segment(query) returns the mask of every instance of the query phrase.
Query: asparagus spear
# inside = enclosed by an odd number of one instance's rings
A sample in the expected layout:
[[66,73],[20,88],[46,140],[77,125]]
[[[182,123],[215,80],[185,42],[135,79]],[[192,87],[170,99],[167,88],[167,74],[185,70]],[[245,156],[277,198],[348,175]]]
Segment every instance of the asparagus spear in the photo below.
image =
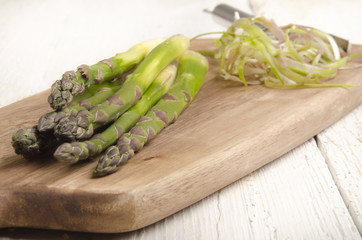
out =
[[186,51],[189,46],[189,39],[182,35],[176,35],[169,38],[152,50],[141,63],[140,63],[118,91],[104,102],[91,110],[87,110],[79,112],[76,117],[63,118],[55,128],[55,134],[61,138],[66,138],[71,141],[88,139],[93,135],[94,130],[116,119],[130,107],[136,103],[141,97],[143,93],[162,70],[173,61],[179,57]]
[[68,71],[63,74],[62,78],[54,83],[51,88],[51,93],[48,99],[50,106],[55,110],[59,110],[67,106],[72,100],[74,96],[84,92],[85,89],[92,85],[111,80],[121,73],[126,72],[133,68],[137,64],[142,61],[149,51],[162,42],[165,39],[161,38],[140,43],[132,47],[126,52],[119,53],[112,57],[101,61],[96,64],[90,66],[86,65],[82,65],[77,68],[77,71]]
[[[22,155],[27,158],[30,158],[42,154],[55,147],[59,143],[54,137],[52,132],[48,131],[39,131],[39,126],[34,126],[31,128],[23,128],[18,130],[12,137],[12,145],[16,153]],[[121,79],[111,82],[107,82],[97,85],[92,86],[80,95],[75,96],[71,104],[75,105],[76,104],[89,98],[103,88],[106,87],[114,88],[113,92],[114,91],[119,88],[122,81]],[[56,112],[52,112],[42,116],[41,119],[50,115],[57,114]]]
[[202,84],[208,69],[208,63],[205,57],[193,51],[187,51],[180,59],[178,74],[174,84],[166,95],[153,107],[149,110],[145,116],[142,116],[135,126],[127,133],[122,135],[115,146],[109,147],[101,157],[96,168],[93,173],[94,176],[103,176],[117,171],[120,165],[125,164],[136,152],[141,150],[146,142],[151,140],[153,138],[164,128],[175,121],[182,112],[189,105],[196,95]]
[[[82,110],[89,109],[100,103],[104,101],[109,97],[115,92],[121,88],[120,83],[123,80],[118,80],[110,83],[108,82],[93,86],[83,94],[77,96],[75,99],[79,101],[59,111],[55,111],[47,113],[40,117],[38,123],[37,129],[41,132],[47,132],[52,131],[62,118],[66,117],[75,116],[78,112]],[[77,97],[80,96],[78,99]]]
[[16,154],[22,155],[26,158],[31,158],[40,154],[44,153],[52,147],[54,147],[56,140],[50,136],[45,135],[41,133],[37,130],[37,126],[27,129],[26,128],[20,129],[12,136],[12,145],[14,149]]
[[117,140],[123,133],[128,131],[131,127],[135,125],[139,118],[147,112],[169,89],[175,78],[177,70],[176,66],[172,65],[168,65],[158,76],[147,90],[141,99],[103,132],[95,135],[89,140],[82,142],[65,143],[58,147],[54,154],[55,158],[62,162],[75,163],[81,160],[85,160],[101,153],[106,148],[115,143]]

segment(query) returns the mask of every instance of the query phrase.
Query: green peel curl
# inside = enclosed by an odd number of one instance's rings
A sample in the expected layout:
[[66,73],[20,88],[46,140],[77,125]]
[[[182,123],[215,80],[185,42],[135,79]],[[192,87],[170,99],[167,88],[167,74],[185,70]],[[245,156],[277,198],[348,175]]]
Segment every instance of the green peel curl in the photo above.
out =
[[[336,77],[339,69],[359,67],[362,65],[347,66],[347,63],[356,58],[362,57],[362,53],[349,55],[337,47],[335,40],[328,34],[320,30],[308,27],[297,25],[289,25],[282,27],[277,26],[274,21],[261,17],[257,18],[246,18],[236,20],[226,31],[222,32],[222,36],[215,41],[219,52],[214,52],[213,56],[220,61],[220,65],[221,69],[220,74],[224,79],[238,81],[242,83],[247,90],[248,84],[263,84],[267,87],[274,88],[304,88],[327,87],[357,87],[356,85],[346,84],[327,84],[322,81]],[[220,32],[212,32],[199,35],[194,38],[205,35],[218,33]],[[261,30],[260,25],[264,26],[266,30]],[[212,55],[212,52],[207,52],[207,55]]]

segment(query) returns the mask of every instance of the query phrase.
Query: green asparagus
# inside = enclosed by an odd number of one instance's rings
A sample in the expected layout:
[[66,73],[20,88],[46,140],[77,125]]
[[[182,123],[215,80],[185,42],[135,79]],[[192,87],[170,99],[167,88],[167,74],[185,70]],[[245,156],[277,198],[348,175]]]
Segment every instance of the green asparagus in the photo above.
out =
[[99,154],[106,148],[115,143],[120,136],[134,126],[141,116],[145,114],[169,89],[175,79],[177,68],[175,65],[168,65],[158,76],[147,90],[141,99],[126,112],[122,115],[109,127],[104,131],[95,135],[89,140],[82,142],[65,143],[58,147],[54,154],[55,158],[62,162],[75,163],[81,160],[85,160]]
[[[39,126],[35,126],[29,129],[23,128],[18,130],[12,137],[12,145],[16,153],[24,156],[28,158],[34,157],[46,152],[51,149],[56,147],[55,146],[60,143],[53,137],[53,132],[49,131],[39,131]],[[75,96],[71,104],[74,105],[89,98],[102,88],[107,87],[115,88],[114,91],[119,88],[122,81],[121,79],[110,82],[104,82],[104,83],[92,86],[85,91],[81,94]],[[40,118],[48,117],[46,116],[57,114],[56,112],[52,112],[44,115]]]
[[140,99],[143,93],[149,86],[156,77],[165,67],[178,58],[186,51],[189,46],[189,39],[182,35],[176,35],[169,38],[152,50],[138,66],[118,91],[104,102],[88,111],[89,110],[80,111],[76,117],[63,118],[55,128],[55,134],[60,138],[65,138],[71,141],[88,139],[93,135],[94,130],[105,125],[115,120],[123,113]]
[[193,51],[187,51],[180,59],[179,66],[179,70],[174,84],[169,91],[156,105],[149,110],[145,116],[142,116],[135,126],[127,133],[122,135],[115,146],[109,147],[101,157],[96,168],[92,174],[96,177],[102,176],[116,172],[120,165],[125,164],[136,152],[141,150],[146,142],[149,141],[164,128],[175,121],[182,112],[189,105],[196,95],[202,85],[208,69],[208,63],[205,57]]
[[55,110],[59,110],[67,106],[72,100],[74,96],[81,93],[90,86],[101,83],[102,82],[111,80],[121,73],[126,72],[135,67],[138,63],[142,61],[149,51],[162,42],[165,39],[161,38],[140,43],[134,46],[125,52],[117,54],[113,57],[101,61],[96,64],[90,66],[86,65],[82,65],[78,67],[77,71],[68,71],[63,74],[62,78],[54,83],[51,88],[51,93],[48,99],[50,106]]
[[37,129],[41,132],[46,132],[53,131],[55,126],[57,125],[62,118],[67,117],[75,116],[78,112],[82,110],[89,109],[102,102],[105,100],[115,92],[120,89],[122,80],[118,80],[113,82],[106,82],[98,85],[94,85],[82,94],[75,97],[75,99],[79,99],[77,103],[72,104],[65,108],[59,111],[55,111],[47,113],[43,115],[39,118]]

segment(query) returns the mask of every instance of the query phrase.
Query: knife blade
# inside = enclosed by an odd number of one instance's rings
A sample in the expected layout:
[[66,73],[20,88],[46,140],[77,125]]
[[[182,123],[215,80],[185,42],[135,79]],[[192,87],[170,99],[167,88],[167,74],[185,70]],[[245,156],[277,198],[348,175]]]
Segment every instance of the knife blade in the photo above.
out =
[[[241,18],[249,18],[256,17],[252,15],[226,4],[218,4],[212,11],[205,9],[204,11],[212,14],[232,23],[235,19],[235,15],[236,15]],[[351,47],[351,45],[349,41],[343,38],[336,36],[332,34],[329,34],[335,41],[338,46],[339,47],[348,54],[349,54]],[[261,24],[257,24],[262,30],[266,30],[266,27]]]

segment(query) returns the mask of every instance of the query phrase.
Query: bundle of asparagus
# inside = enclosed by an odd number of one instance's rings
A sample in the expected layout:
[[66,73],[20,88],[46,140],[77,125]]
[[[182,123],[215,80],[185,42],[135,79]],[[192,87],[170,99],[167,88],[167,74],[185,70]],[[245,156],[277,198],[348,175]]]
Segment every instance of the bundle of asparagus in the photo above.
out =
[[103,176],[114,172],[148,141],[169,124],[176,121],[177,117],[191,102],[200,88],[208,70],[208,63],[205,57],[188,49],[190,42],[188,38],[182,35],[175,35],[162,41],[158,39],[138,44],[125,52],[91,66],[81,65],[76,72],[69,71],[53,84],[49,102],[55,111],[47,113],[40,117],[37,125],[29,129],[20,129],[12,136],[12,144],[16,153],[28,158],[52,151],[56,159],[63,162],[74,163],[98,156],[106,149],[106,154],[102,156],[94,172],[94,176]]
[[105,101],[90,110],[79,111],[76,117],[70,116],[61,120],[55,128],[55,134],[60,138],[68,139],[72,141],[77,140],[84,140],[90,138],[93,134],[95,130],[116,119],[130,107],[136,103],[141,97],[144,92],[160,72],[168,65],[182,55],[189,46],[189,39],[182,35],[176,35],[166,40],[151,51],[146,58],[142,61],[128,78],[119,90]]
[[145,112],[161,98],[168,90],[172,84],[175,77],[177,68],[173,65],[170,65],[164,69],[154,81],[149,88],[138,102],[126,112],[122,115],[110,126],[102,132],[95,135],[89,140],[82,142],[77,142],[65,143],[58,147],[54,154],[54,155],[58,160],[66,162],[74,163],[80,160],[85,160],[92,156],[98,155],[107,147],[114,143],[121,135],[129,130]]

